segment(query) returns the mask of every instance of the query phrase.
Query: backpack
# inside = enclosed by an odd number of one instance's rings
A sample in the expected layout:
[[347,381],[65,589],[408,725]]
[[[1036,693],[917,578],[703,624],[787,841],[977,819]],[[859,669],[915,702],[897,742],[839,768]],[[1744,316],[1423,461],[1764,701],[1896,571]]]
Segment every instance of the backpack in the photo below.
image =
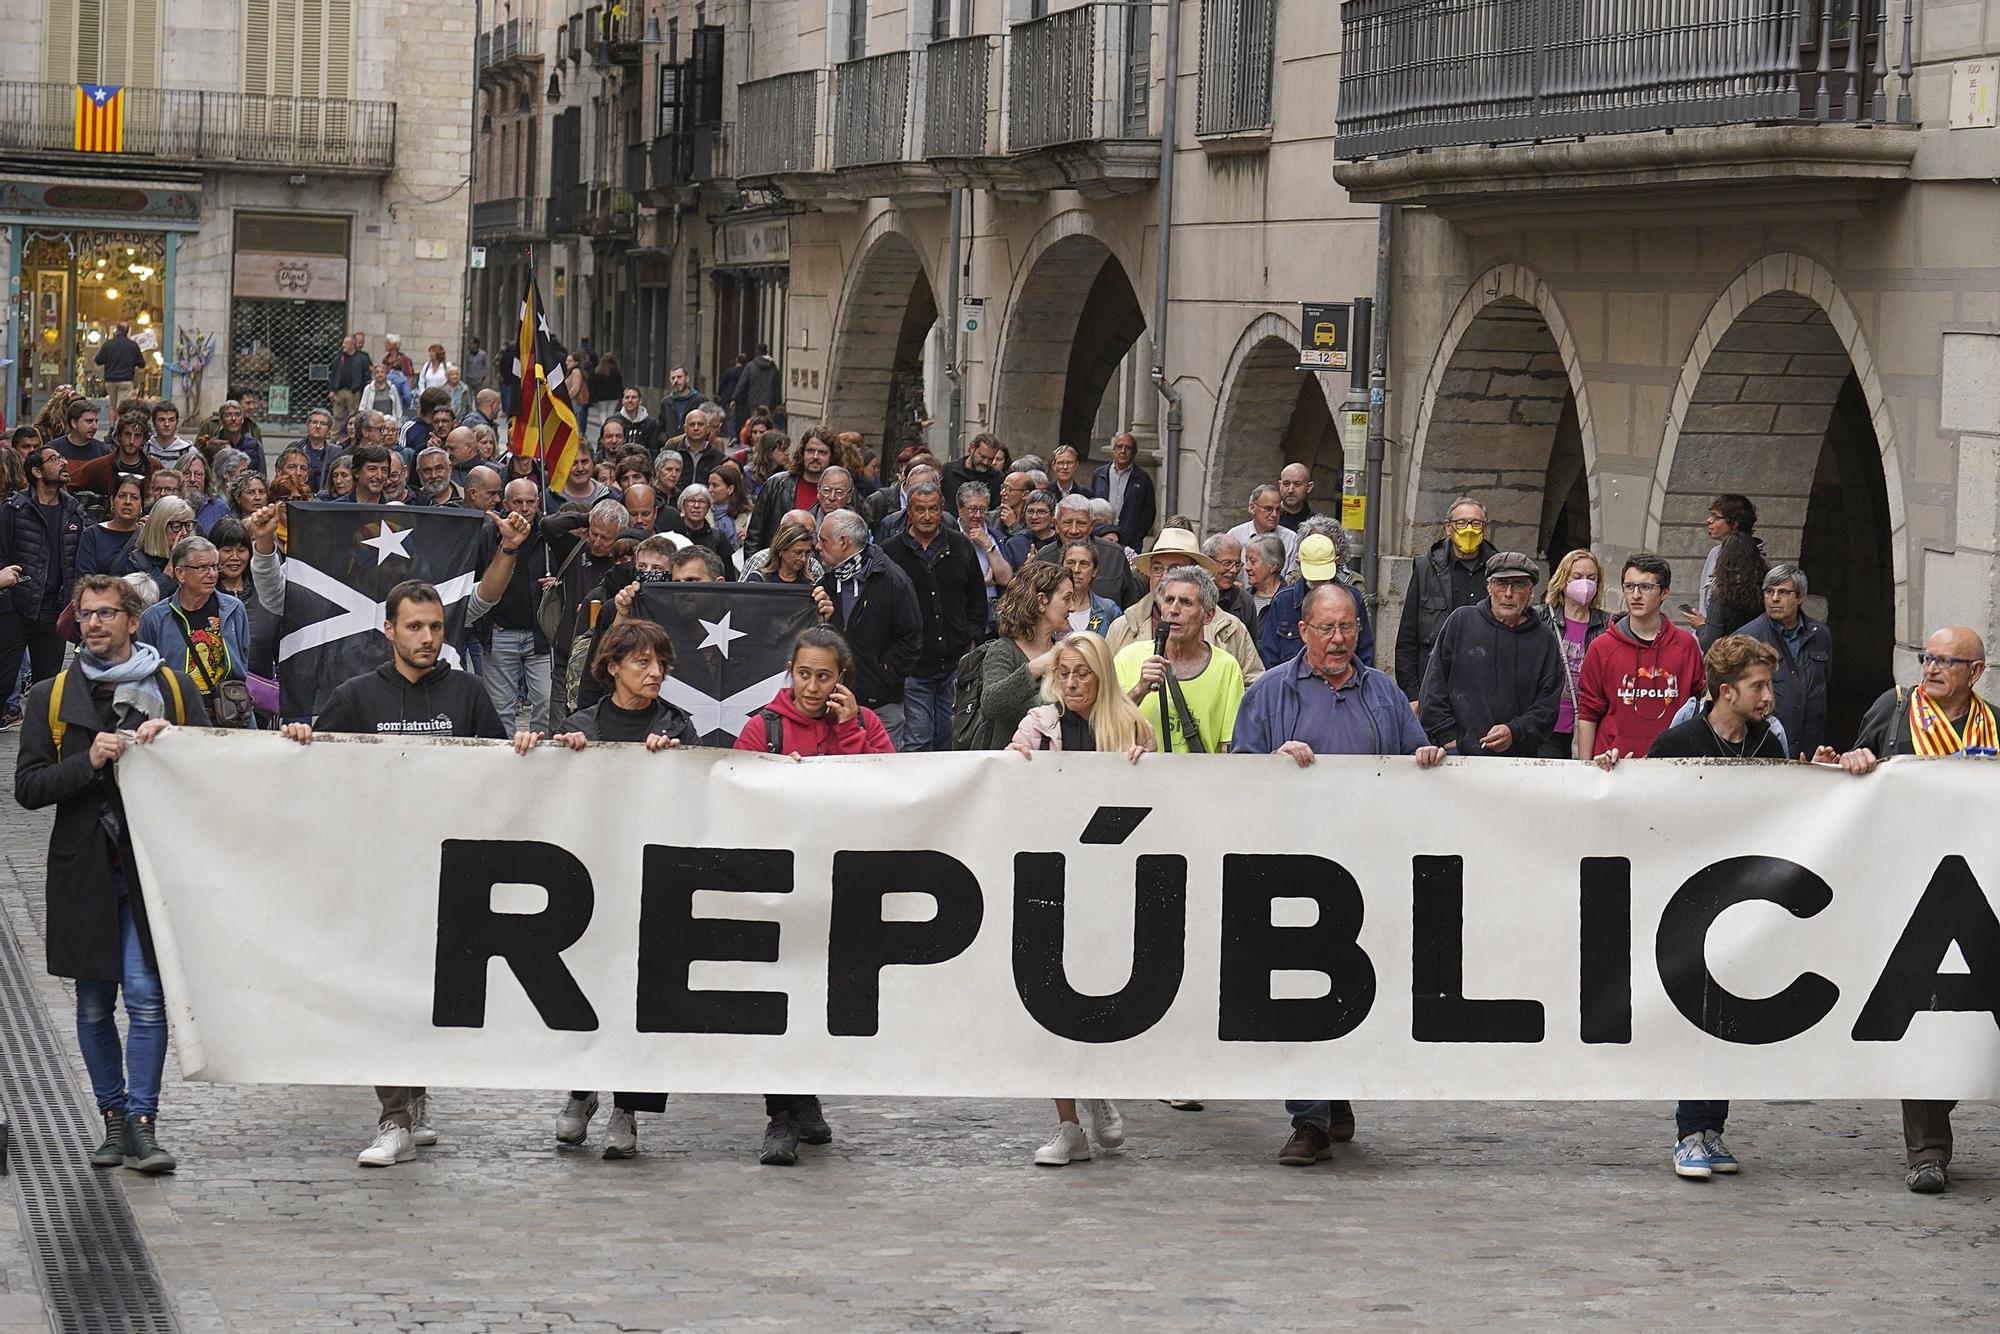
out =
[[[59,760],[68,725],[59,717],[66,681],[70,673],[67,669],[55,675],[49,697],[48,718],[55,754]],[[159,674],[164,677],[172,703],[174,722],[178,725],[185,723],[185,706],[178,679],[171,669],[163,669]]]
[[969,650],[960,661],[956,671],[951,730],[953,750],[996,750],[994,723],[983,713],[983,669],[988,653],[1004,641],[995,639],[986,641]]

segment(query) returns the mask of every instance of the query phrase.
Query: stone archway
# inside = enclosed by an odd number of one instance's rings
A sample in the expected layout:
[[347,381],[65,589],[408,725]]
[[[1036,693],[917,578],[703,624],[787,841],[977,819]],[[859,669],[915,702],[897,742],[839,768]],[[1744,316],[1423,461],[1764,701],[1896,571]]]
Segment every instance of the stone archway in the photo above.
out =
[[1695,338],[1670,410],[1648,512],[1647,543],[1672,560],[1686,601],[1694,602],[1709,541],[1703,527],[1709,504],[1719,492],[1740,492],[1758,505],[1758,529],[1770,561],[1799,561],[1810,583],[1809,609],[1835,626],[1839,659],[1829,728],[1836,741],[1849,739],[1861,708],[1893,680],[1895,644],[1917,642],[1910,596],[1900,460],[1884,393],[1853,310],[1823,267],[1801,255],[1772,255],[1752,264],[1721,294]]
[[1594,430],[1574,342],[1551,292],[1533,272],[1511,263],[1486,272],[1474,282],[1451,320],[1424,388],[1403,510],[1413,553],[1425,549],[1455,497],[1470,494],[1488,506],[1490,540],[1504,549],[1523,550],[1551,563],[1572,547],[1588,545],[1603,530],[1596,481]]
[[1045,226],[1018,271],[1006,311],[995,376],[993,419],[995,431],[1013,454],[1039,453],[1045,456],[1057,444],[1069,442],[1088,455],[1098,410],[1118,368],[1147,326],[1128,267],[1090,227],[1087,215],[1067,213]]
[[1221,530],[1242,522],[1251,487],[1276,480],[1287,463],[1300,462],[1312,469],[1315,509],[1338,516],[1344,459],[1338,421],[1327,394],[1327,377],[1298,369],[1299,328],[1282,316],[1267,313],[1255,320],[1238,341],[1227,370],[1209,456],[1206,527]]
[[906,442],[920,438],[916,415],[923,409],[924,346],[939,314],[935,295],[917,246],[890,215],[883,215],[864,234],[844,292],[830,360],[824,420],[838,429],[855,429],[878,440],[886,457]]

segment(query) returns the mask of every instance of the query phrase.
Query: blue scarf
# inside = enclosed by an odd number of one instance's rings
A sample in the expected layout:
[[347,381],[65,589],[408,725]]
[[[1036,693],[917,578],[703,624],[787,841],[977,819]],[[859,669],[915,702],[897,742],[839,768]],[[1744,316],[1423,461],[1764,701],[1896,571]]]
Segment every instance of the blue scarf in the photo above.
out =
[[79,651],[75,662],[86,678],[94,684],[112,684],[115,688],[113,701],[114,715],[126,706],[150,719],[164,717],[165,701],[154,679],[163,666],[163,661],[158,651],[149,644],[134,641],[128,658],[118,663],[106,663],[86,651]]

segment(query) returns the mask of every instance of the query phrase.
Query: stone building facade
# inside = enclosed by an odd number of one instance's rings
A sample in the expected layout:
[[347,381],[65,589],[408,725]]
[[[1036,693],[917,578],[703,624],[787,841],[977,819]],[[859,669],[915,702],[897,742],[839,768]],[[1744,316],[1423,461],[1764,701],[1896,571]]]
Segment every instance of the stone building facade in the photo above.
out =
[[[33,0],[21,7],[0,58],[0,256],[10,278],[6,347],[9,420],[38,408],[56,383],[79,383],[101,397],[104,388],[90,351],[117,321],[154,346],[142,390],[190,401],[188,381],[171,375],[177,329],[215,335],[215,357],[202,376],[196,411],[209,412],[232,385],[258,389],[268,397],[267,431],[296,431],[308,409],[326,402],[328,365],[345,330],[364,330],[372,354],[394,333],[416,361],[434,341],[461,359],[465,319],[467,158],[473,72],[473,7],[398,0],[126,0]],[[75,151],[76,84],[122,88],[121,151]]]

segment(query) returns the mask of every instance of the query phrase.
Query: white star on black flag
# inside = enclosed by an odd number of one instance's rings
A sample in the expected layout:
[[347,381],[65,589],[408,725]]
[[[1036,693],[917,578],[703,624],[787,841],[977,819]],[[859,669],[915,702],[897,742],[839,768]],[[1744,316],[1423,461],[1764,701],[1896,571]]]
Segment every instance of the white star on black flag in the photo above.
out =
[[662,686],[661,696],[689,713],[703,745],[731,746],[749,718],[770,703],[787,678],[792,641],[800,631],[819,623],[808,590],[794,586],[730,583],[660,583],[641,586],[638,612],[662,625],[675,644],[675,667]]

